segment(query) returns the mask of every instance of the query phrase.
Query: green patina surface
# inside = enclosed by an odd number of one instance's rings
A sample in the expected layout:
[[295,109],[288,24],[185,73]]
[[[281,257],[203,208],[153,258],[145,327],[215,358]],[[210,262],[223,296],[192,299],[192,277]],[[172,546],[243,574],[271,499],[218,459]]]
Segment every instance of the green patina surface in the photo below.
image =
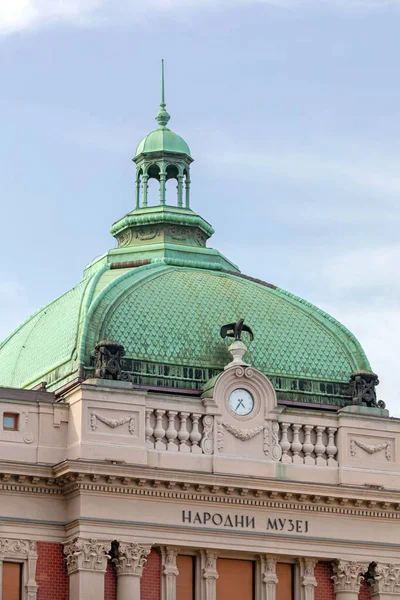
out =
[[[344,405],[350,399],[347,387],[351,372],[371,369],[359,343],[348,330],[331,317],[312,305],[281,289],[241,275],[239,269],[216,250],[207,247],[206,242],[213,232],[212,226],[190,209],[190,149],[184,140],[166,128],[169,119],[164,98],[164,75],[162,71],[162,91],[160,109],[156,117],[159,128],[144,138],[137,148],[136,208],[114,224],[111,231],[118,241],[118,247],[98,258],[85,269],[83,282],[32,316],[0,345],[0,385],[29,388],[47,380],[50,389],[56,389],[77,377],[93,373],[95,344],[101,339],[111,339],[124,345],[126,353],[122,367],[131,373],[133,383],[200,390],[231,360],[228,350],[229,341],[220,339],[220,326],[244,317],[256,335],[246,355],[246,360],[270,378],[281,400]],[[160,180],[160,204],[156,207],[147,207],[147,178],[153,176]],[[167,206],[165,200],[165,179],[170,176],[177,179],[177,206]],[[159,170],[152,171],[155,163]]]
[[[293,383],[288,384],[289,390],[312,401],[320,382],[347,382],[352,372],[361,368],[369,369],[369,364],[357,340],[339,323],[315,307],[278,288],[274,289],[235,275],[204,270],[170,266],[160,263],[121,271],[104,268],[89,277],[72,290],[37,313],[0,346],[0,385],[27,387],[46,379],[54,389],[77,375],[79,363],[88,369],[93,363],[94,346],[100,338],[114,339],[126,346],[125,360],[147,365],[144,375],[146,383],[156,383],[161,376],[170,387],[192,387],[189,382],[198,379],[199,386],[213,374],[221,370],[230,359],[226,342],[219,337],[219,326],[243,315],[254,330],[255,337],[246,356],[249,362],[270,377],[278,390],[285,387],[282,381],[304,379],[311,383],[303,389],[293,390]],[[162,369],[149,369],[150,364],[163,365]]]

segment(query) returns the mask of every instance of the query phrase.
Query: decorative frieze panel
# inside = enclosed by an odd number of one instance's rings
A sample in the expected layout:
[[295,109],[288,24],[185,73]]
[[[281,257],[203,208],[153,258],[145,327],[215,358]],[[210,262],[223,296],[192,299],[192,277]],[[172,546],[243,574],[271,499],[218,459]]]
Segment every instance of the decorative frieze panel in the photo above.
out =
[[64,553],[66,557],[67,570],[69,575],[81,570],[92,571],[101,571],[105,572],[107,567],[108,551],[108,547],[104,544],[94,539],[89,540],[76,537],[70,541],[64,544]]
[[370,456],[369,461],[379,462],[392,461],[394,452],[394,440],[388,439],[366,437],[364,436],[351,436],[349,439],[349,452],[351,457],[360,460],[365,460],[369,454]]
[[93,412],[92,411],[90,423],[92,431],[97,430],[98,426],[97,420],[101,422],[113,429],[122,425],[128,423],[128,431],[132,436],[135,432],[135,419],[134,415],[125,416],[118,419],[113,418]]

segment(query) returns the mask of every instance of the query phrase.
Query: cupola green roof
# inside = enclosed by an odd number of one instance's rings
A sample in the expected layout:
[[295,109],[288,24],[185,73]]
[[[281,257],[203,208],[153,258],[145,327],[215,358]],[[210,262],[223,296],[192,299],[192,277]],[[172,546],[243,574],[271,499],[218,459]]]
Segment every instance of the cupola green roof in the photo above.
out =
[[150,153],[167,152],[190,155],[190,150],[188,144],[178,135],[169,129],[160,127],[143,138],[136,149],[135,158],[144,153]]

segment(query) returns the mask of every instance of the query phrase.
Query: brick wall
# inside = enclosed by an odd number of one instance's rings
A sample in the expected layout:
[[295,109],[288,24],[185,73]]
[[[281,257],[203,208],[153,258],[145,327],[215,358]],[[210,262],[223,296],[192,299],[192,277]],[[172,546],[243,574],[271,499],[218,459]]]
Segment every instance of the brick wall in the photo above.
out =
[[365,581],[363,581],[360,591],[359,596],[359,600],[370,600],[370,595],[368,587]]
[[38,542],[37,545],[38,558],[36,574],[36,579],[38,586],[38,591],[37,600],[53,600],[57,597],[57,600],[69,600],[69,581],[65,562],[63,554],[63,547],[61,544],[44,542]]
[[315,575],[317,582],[317,586],[315,589],[315,593],[314,600],[335,600],[335,596],[334,592],[333,583],[331,579],[332,574],[332,568],[330,562],[318,562],[315,568]]
[[148,556],[146,565],[144,569],[141,581],[141,596],[140,600],[160,600],[161,596],[161,558],[159,552],[156,550],[152,550]]
[[105,589],[104,600],[116,600],[117,586],[117,580],[115,571],[110,561],[109,561],[107,566],[107,570],[105,576]]

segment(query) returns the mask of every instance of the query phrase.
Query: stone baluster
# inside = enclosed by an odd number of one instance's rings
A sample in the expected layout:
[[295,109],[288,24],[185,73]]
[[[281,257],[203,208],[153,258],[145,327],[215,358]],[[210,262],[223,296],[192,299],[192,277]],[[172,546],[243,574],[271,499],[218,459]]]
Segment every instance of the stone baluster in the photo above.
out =
[[174,547],[166,546],[161,548],[162,566],[162,592],[161,597],[165,600],[176,600],[176,578],[179,573],[179,571],[176,565],[176,559],[178,552],[178,548]]
[[326,453],[328,457],[327,462],[328,466],[337,467],[339,462],[334,458],[338,450],[335,441],[335,435],[338,429],[334,427],[327,427],[328,435],[328,444],[326,448]]
[[[134,543],[119,543],[117,551],[113,561],[116,570],[117,578],[117,600],[140,600],[140,581],[143,573],[143,569],[147,561],[147,557],[151,550],[151,545]],[[87,598],[104,598],[104,591],[102,596],[91,595]]]
[[335,596],[336,600],[358,600],[359,593],[361,585],[368,567],[368,563],[361,563],[357,561],[352,561],[338,560],[332,563],[333,570],[333,574],[332,578],[334,585]]
[[316,565],[318,561],[312,558],[299,558],[300,568],[301,587],[300,594],[300,600],[314,600],[314,589],[317,585],[317,581],[315,577],[314,570]]
[[303,447],[300,441],[299,436],[299,432],[301,425],[294,423],[291,425],[293,434],[293,440],[291,445],[291,449],[293,454],[292,461],[296,464],[303,464],[303,458],[299,454]]
[[327,462],[323,456],[326,450],[325,444],[323,442],[323,434],[325,430],[325,426],[316,426],[317,440],[314,449],[316,456],[316,462],[317,466],[326,466]]
[[94,539],[83,539],[77,537],[64,544],[64,551],[69,579],[69,597],[74,600],[86,600],[90,598],[104,598],[104,581],[108,556],[107,552],[108,546]]
[[168,428],[165,434],[168,441],[167,444],[167,449],[170,451],[178,451],[178,447],[174,441],[177,437],[178,433],[175,427],[175,418],[179,412],[175,411],[168,411]]
[[269,555],[260,555],[261,569],[261,580],[262,584],[261,593],[261,600],[276,600],[276,586],[278,582],[278,578],[276,573],[276,569],[277,557]]
[[216,582],[219,577],[217,570],[217,553],[209,550],[200,550],[201,560],[202,590],[201,597],[205,600],[216,600]]
[[155,438],[155,450],[165,450],[165,443],[162,441],[165,435],[165,431],[163,425],[163,417],[165,413],[165,410],[158,409],[155,411],[156,415],[156,426],[154,430],[153,434]]
[[201,439],[201,434],[199,430],[199,420],[202,414],[196,413],[191,414],[192,422],[192,430],[190,434],[190,441],[192,445],[191,452],[197,454],[201,454],[202,452],[199,443]]
[[305,440],[303,444],[304,464],[311,465],[315,465],[315,459],[311,455],[314,450],[314,445],[311,441],[311,433],[314,428],[312,425],[304,425]]
[[375,562],[370,565],[366,578],[369,589],[371,600],[393,600],[400,597],[400,564]]
[[280,444],[282,451],[282,455],[281,462],[286,463],[292,463],[292,458],[288,453],[290,449],[291,445],[288,438],[288,430],[291,424],[285,423],[281,423],[281,439]]
[[179,451],[187,453],[190,452],[190,447],[187,442],[190,435],[187,429],[187,419],[190,413],[188,412],[180,412],[180,422],[181,420],[180,429],[178,434],[178,438],[180,442]]
[[149,449],[154,449],[154,443],[151,439],[151,438],[153,434],[153,428],[151,424],[151,418],[153,411],[153,409],[146,409],[145,414],[145,433],[146,447]]

